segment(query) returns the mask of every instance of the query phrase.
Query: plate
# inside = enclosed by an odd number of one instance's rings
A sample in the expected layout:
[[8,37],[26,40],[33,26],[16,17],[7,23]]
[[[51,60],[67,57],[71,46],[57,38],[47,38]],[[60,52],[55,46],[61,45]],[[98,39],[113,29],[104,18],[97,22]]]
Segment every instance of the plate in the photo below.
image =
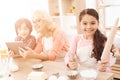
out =
[[34,64],[32,67],[32,69],[36,70],[40,70],[44,67],[43,66],[42,64]]

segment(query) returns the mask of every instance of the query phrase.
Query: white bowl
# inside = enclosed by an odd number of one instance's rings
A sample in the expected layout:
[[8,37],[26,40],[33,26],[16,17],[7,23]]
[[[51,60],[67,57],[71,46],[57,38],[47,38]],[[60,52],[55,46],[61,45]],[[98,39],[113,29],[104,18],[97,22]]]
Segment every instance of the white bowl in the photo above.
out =
[[80,71],[80,75],[82,78],[89,79],[96,79],[97,75],[98,75],[98,71],[94,69],[85,69],[87,70],[82,70]]

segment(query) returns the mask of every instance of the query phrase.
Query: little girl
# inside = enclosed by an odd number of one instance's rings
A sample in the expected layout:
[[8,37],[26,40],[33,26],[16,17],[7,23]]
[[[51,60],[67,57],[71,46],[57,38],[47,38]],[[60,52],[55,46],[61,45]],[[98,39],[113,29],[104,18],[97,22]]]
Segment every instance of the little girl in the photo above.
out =
[[[99,16],[96,10],[92,9],[86,9],[82,11],[79,16],[80,26],[82,32],[83,33],[76,36],[75,37],[72,43],[67,55],[65,57],[65,61],[67,65],[68,68],[73,69],[77,69],[78,67],[78,63],[80,64],[80,68],[82,69],[86,67],[89,68],[95,68],[93,69],[97,68],[100,71],[106,71],[110,70],[110,65],[112,64],[106,65],[109,63],[107,62],[103,62],[101,61],[101,57],[105,44],[107,40],[107,38],[102,34],[98,28],[99,24]],[[70,58],[74,56],[77,56],[73,58]],[[108,68],[109,66],[109,70]]]

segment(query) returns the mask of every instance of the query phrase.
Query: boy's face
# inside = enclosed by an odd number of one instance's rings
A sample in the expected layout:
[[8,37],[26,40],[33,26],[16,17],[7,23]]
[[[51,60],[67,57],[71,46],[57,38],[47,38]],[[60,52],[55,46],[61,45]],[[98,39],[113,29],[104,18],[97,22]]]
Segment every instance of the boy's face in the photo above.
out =
[[25,39],[29,34],[30,36],[30,31],[26,24],[24,23],[22,24],[21,25],[19,29],[18,27],[18,35]]

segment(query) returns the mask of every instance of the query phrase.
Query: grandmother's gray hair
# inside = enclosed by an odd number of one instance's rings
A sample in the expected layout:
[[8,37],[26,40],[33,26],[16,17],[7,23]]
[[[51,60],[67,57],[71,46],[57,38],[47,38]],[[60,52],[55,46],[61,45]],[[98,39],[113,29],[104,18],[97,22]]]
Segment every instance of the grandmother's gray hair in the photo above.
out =
[[43,10],[37,10],[33,13],[32,20],[35,21],[37,20],[41,22],[42,23],[39,25],[43,25],[40,27],[43,27],[49,30],[49,31],[53,31],[56,27],[54,22],[53,22],[52,18],[49,13]]
[[32,19],[41,20],[53,21],[52,20],[52,19],[50,15],[47,11],[41,10],[38,10],[34,11],[34,12],[32,16]]

